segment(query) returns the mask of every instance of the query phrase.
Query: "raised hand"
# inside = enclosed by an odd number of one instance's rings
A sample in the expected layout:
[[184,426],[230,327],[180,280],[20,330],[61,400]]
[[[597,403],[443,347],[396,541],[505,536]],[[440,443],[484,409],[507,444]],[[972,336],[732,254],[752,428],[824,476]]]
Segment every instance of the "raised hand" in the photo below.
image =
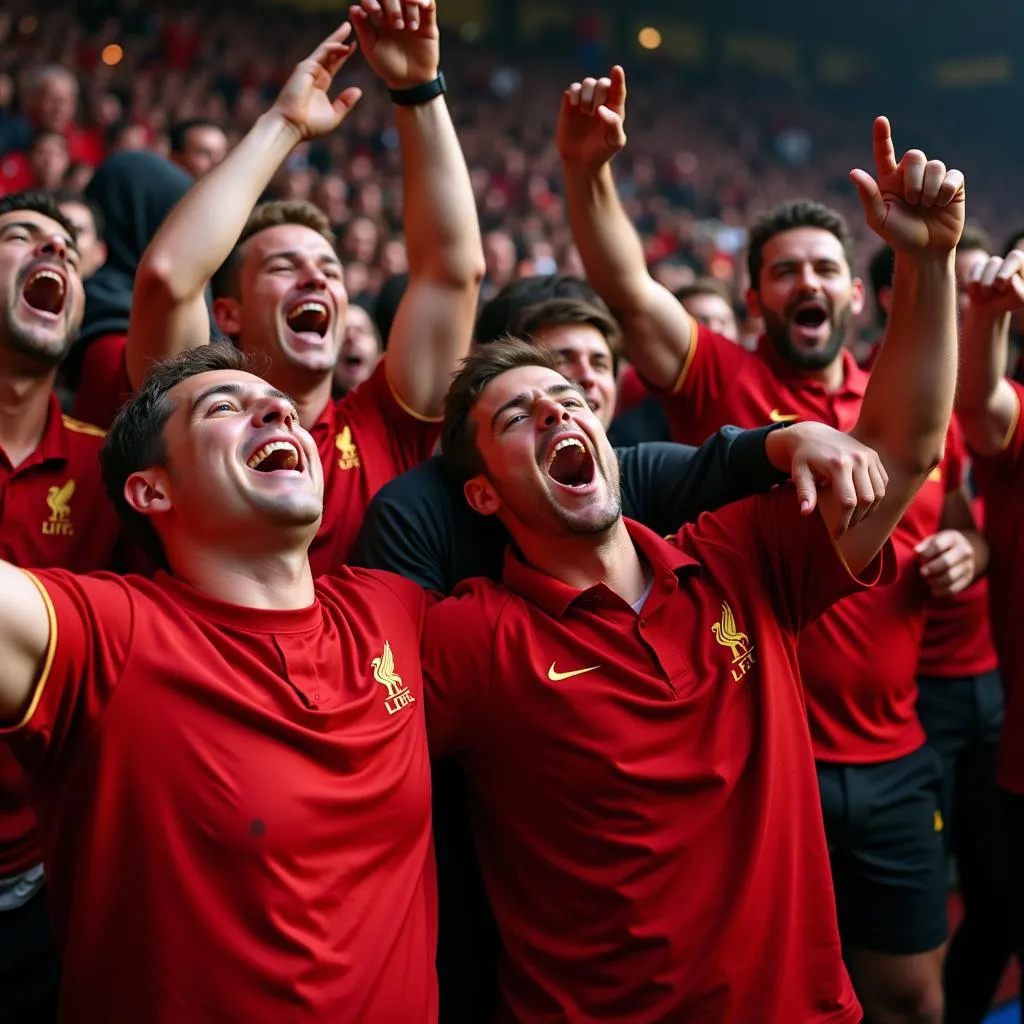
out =
[[439,37],[434,0],[361,0],[360,4],[350,7],[349,15],[364,54],[371,67],[390,89],[401,90],[432,81],[437,77],[439,64]]
[[874,122],[873,149],[876,172],[875,177],[858,168],[849,172],[863,204],[868,225],[896,252],[918,256],[941,256],[952,252],[960,238],[965,220],[965,190],[963,174],[956,170],[948,170],[941,161],[929,160],[921,150],[909,150],[897,164],[889,120],[881,116]]
[[1024,309],[1024,252],[1013,250],[1004,258],[994,256],[974,268],[966,287],[971,309],[981,313],[1000,314]]
[[564,93],[556,134],[557,146],[563,161],[582,164],[597,168],[606,163],[626,145],[624,126],[626,93],[625,73],[621,66],[616,65],[611,69],[610,76],[599,79],[588,78],[572,84]]
[[355,43],[348,41],[352,30],[350,24],[346,22],[324,40],[312,55],[297,65],[276,99],[271,111],[297,130],[301,140],[308,140],[322,136],[337,128],[362,95],[361,90],[355,87],[347,88],[332,101],[327,94],[334,77],[355,51]]

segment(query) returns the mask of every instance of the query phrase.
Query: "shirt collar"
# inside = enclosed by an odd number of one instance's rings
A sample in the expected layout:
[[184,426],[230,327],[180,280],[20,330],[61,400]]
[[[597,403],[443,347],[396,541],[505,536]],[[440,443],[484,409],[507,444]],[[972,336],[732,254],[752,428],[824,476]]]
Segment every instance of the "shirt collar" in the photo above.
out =
[[51,392],[48,406],[46,425],[37,447],[27,459],[18,466],[17,471],[49,461],[67,462],[69,458],[69,451],[66,428],[64,423],[62,408],[55,392]]
[[[572,604],[582,599],[584,603],[590,603],[586,598],[596,598],[598,603],[612,593],[603,583],[581,590],[536,569],[525,561],[514,545],[510,544],[506,550],[502,581],[509,590],[536,605],[549,615],[561,618]],[[700,563],[677,547],[635,521],[625,518],[626,529],[633,543],[652,568],[655,580],[669,576],[679,577],[682,573],[700,569]]]
[[[770,368],[775,377],[799,388],[821,388],[821,384],[813,378],[809,378],[779,355],[774,344],[764,334],[758,339],[757,354]],[[863,398],[869,374],[858,366],[849,349],[845,347],[842,350],[843,372],[843,380],[836,394],[846,397],[856,397]]]

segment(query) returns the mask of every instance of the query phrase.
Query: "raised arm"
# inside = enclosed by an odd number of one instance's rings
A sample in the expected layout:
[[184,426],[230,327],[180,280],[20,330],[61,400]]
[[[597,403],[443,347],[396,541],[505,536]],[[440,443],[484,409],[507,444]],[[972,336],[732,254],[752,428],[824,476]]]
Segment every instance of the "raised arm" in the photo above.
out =
[[31,697],[36,681],[44,670],[51,638],[51,622],[48,607],[39,589],[28,574],[6,562],[0,562],[0,667],[0,720],[7,724],[13,724],[22,716]]
[[[403,159],[405,236],[409,262],[409,280],[391,328],[386,365],[389,381],[398,399],[414,413],[425,418],[439,418],[452,373],[469,350],[485,259],[469,172],[443,94],[414,105],[395,104],[394,108]],[[391,91],[407,90],[435,81],[439,72],[439,37],[433,0],[405,0],[388,5],[385,12],[375,0],[364,0],[349,10],[363,52],[370,65]]]
[[627,356],[648,384],[667,391],[676,384],[686,364],[691,345],[692,320],[672,294],[649,275],[642,244],[619,199],[609,163],[627,142],[624,130],[626,83],[623,68],[614,66],[609,77],[574,83],[564,94],[557,129],[557,144],[562,161],[570,225],[590,283],[614,312],[622,327]]
[[960,380],[956,404],[959,421],[969,448],[980,457],[995,455],[1004,448],[1019,416],[1019,407],[1016,393],[1005,378],[1011,314],[1024,307],[1024,253],[1014,250],[1003,259],[995,256],[976,268],[967,287],[969,303],[963,317]]
[[346,22],[320,45],[312,55],[297,66],[275,102],[224,161],[189,190],[162,225],[145,252],[136,274],[126,353],[127,370],[132,386],[138,388],[153,362],[209,342],[209,330],[204,295],[207,284],[230,253],[255,205],[286,157],[298,142],[324,135],[337,127],[360,97],[359,89],[348,88],[332,101],[327,94],[334,77],[356,49],[348,40],[352,27]]
[[[875,557],[932,469],[941,461],[953,405],[957,368],[957,321],[954,252],[964,224],[965,196],[963,175],[913,149],[897,163],[888,121],[879,117],[874,124],[875,178],[860,169],[850,172],[866,212],[867,223],[896,253],[892,307],[885,339],[874,367],[853,436],[879,452],[888,475],[886,495],[875,514],[845,533],[837,542],[851,570],[858,573]],[[820,502],[827,521],[834,526],[838,513],[837,503],[828,496]]]

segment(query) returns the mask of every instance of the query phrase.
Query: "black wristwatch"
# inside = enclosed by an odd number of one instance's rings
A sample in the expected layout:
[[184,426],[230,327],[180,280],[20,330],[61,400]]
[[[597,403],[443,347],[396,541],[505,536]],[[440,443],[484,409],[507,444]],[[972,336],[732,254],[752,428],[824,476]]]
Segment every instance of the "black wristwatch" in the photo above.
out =
[[405,89],[397,90],[389,90],[390,97],[395,104],[403,106],[413,106],[423,104],[447,92],[447,84],[443,72],[439,71],[437,76],[434,80]]

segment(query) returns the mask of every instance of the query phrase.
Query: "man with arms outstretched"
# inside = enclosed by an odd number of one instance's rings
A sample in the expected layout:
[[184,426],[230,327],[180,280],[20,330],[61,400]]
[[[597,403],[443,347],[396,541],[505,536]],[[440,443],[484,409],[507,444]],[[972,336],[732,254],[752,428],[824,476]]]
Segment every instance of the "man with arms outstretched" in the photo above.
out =
[[[844,952],[868,1019],[916,1024],[942,1020],[941,970],[946,932],[947,875],[941,813],[941,764],[915,715],[916,669],[927,604],[920,564],[939,577],[964,553],[984,565],[984,542],[975,527],[963,480],[962,451],[950,442],[945,459],[930,471],[892,535],[901,574],[896,585],[846,597],[808,628],[801,637],[800,664],[819,776]],[[853,258],[849,231],[841,215],[809,199],[781,203],[758,220],[748,234],[749,309],[766,323],[756,352],[749,352],[695,324],[677,301],[648,275],[640,242],[617,197],[609,161],[624,144],[625,76],[618,66],[607,79],[578,82],[565,93],[559,127],[569,215],[588,278],[621,322],[629,359],[661,398],[677,441],[697,442],[726,422],[748,427],[797,419],[816,419],[845,431],[861,416],[869,379],[845,348],[846,327],[863,304],[863,285],[851,273]],[[945,320],[944,298],[933,302],[934,288],[944,289],[962,223],[962,202],[947,204],[949,190],[960,183],[915,149],[896,162],[887,121],[880,118],[875,124],[876,184],[859,170],[852,175],[875,231],[888,241],[893,229],[891,194],[905,195],[921,217],[918,243],[896,238],[896,284],[904,306],[893,306],[889,329],[927,344],[929,323]],[[909,416],[908,389],[931,387],[941,369],[910,346],[895,346],[870,377],[893,419]],[[969,542],[949,544],[953,529]]]
[[294,72],[275,103],[231,154],[188,193],[159,230],[138,269],[125,364],[133,387],[140,383],[153,361],[208,341],[203,291],[216,273],[214,311],[219,327],[243,350],[269,358],[268,379],[295,399],[303,425],[315,436],[325,472],[325,517],[310,554],[316,573],[328,571],[345,562],[369,499],[389,479],[426,458],[436,446],[442,401],[451,374],[469,344],[484,261],[471,184],[444,98],[433,0],[403,0],[386,10],[367,0],[349,13],[366,60],[391,91],[405,168],[405,219],[410,276],[382,359],[371,379],[339,401],[331,398],[333,373],[344,333],[347,301],[340,264],[326,218],[311,204],[284,202],[252,207],[294,145],[336,129],[360,95],[348,87],[331,103],[326,90],[354,50],[346,23]]

